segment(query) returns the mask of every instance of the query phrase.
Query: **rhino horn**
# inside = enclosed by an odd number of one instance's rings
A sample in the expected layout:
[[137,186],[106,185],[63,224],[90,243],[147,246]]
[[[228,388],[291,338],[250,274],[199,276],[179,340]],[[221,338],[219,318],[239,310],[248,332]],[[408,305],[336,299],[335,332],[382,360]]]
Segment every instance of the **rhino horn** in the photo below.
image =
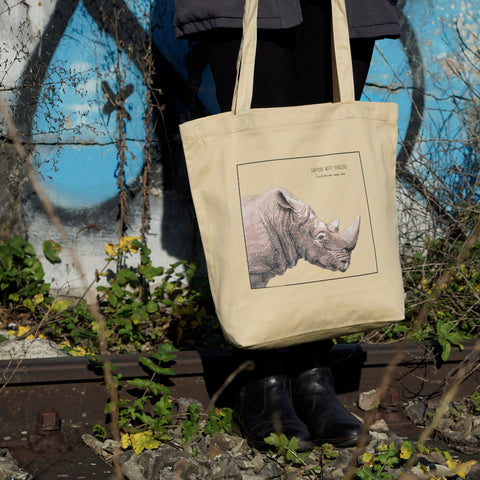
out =
[[338,232],[339,230],[339,221],[338,219],[333,221],[328,224],[328,229],[332,232]]
[[355,248],[358,239],[360,223],[360,216],[357,217],[350,227],[349,227],[341,233],[341,235],[345,243],[345,248],[352,250]]

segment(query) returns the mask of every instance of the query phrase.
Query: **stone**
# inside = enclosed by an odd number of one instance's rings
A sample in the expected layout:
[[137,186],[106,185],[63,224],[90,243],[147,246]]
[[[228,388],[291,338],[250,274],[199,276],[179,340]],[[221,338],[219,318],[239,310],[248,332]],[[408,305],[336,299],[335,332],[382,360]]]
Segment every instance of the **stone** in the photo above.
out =
[[388,424],[382,419],[380,419],[375,422],[369,427],[369,432],[373,432],[384,433],[388,432],[389,430]]
[[325,478],[327,478],[331,480],[341,480],[343,479],[345,474],[343,470],[339,468],[332,469],[326,466],[325,471]]
[[4,449],[0,449],[0,480],[33,480],[33,477],[27,472],[19,467],[17,462],[11,455],[8,451]]
[[388,434],[384,432],[382,432],[370,431],[371,441],[369,445],[374,444],[375,446],[380,443],[384,443],[388,442],[389,438]]
[[258,474],[258,476],[265,480],[272,479],[276,478],[281,476],[282,472],[282,467],[277,463],[267,462],[269,463],[265,463],[263,467]]
[[108,439],[102,442],[93,436],[89,434],[83,434],[81,437],[85,444],[93,450],[97,455],[101,456],[108,461],[118,452],[122,452],[122,448],[120,442],[117,442],[111,439]]
[[[198,478],[208,478],[208,470],[193,459],[191,458],[180,458],[174,465],[172,469],[173,473],[172,479],[177,480],[195,480]],[[157,477],[154,475],[149,478],[151,479]]]
[[374,389],[366,392],[362,392],[359,394],[358,403],[359,408],[364,411],[370,411],[379,407],[380,401],[379,393]]
[[420,425],[424,425],[428,420],[434,412],[428,408],[426,404],[417,402],[417,403],[410,404],[405,407],[406,414],[408,418],[416,424]]
[[12,340],[0,343],[0,360],[5,360],[31,358],[71,357],[71,355],[66,352],[54,343],[46,339],[40,338],[35,339],[21,340]]
[[255,472],[257,474],[260,472],[264,465],[265,461],[265,459],[259,455],[257,455],[253,457],[251,461]]
[[299,469],[293,467],[287,466],[284,470],[282,477],[282,480],[298,480],[302,477],[299,474]]
[[145,474],[145,470],[144,466],[139,463],[138,458],[133,451],[129,451],[122,454],[120,458],[121,470],[123,475],[129,480],[148,480]]
[[123,474],[130,480],[150,480],[158,475],[163,470],[173,467],[180,459],[188,457],[187,453],[180,449],[178,449],[167,444],[162,444],[157,450],[145,450],[141,455],[137,455],[132,451],[124,452],[120,457],[120,462]]
[[191,403],[195,403],[198,407],[200,413],[203,413],[204,409],[203,404],[196,399],[192,398],[181,397],[173,400],[173,411],[174,415],[178,415],[180,416],[185,414],[188,410],[188,408]]
[[233,459],[227,452],[221,456],[212,461],[210,471],[206,478],[210,480],[223,480],[227,479],[232,480],[241,480],[244,478],[243,473],[240,468],[237,464],[237,459]]
[[215,433],[211,438],[207,449],[207,453],[208,457],[212,459],[216,457],[226,451],[231,451],[233,456],[237,456],[249,453],[251,449],[243,438],[236,436],[226,434],[222,433]]
[[94,451],[97,455],[102,456],[103,456],[103,443],[92,435],[88,434],[83,434],[81,437],[85,444]]
[[461,432],[463,436],[469,436],[471,433],[473,429],[473,419],[470,415],[459,420],[456,425],[456,430]]

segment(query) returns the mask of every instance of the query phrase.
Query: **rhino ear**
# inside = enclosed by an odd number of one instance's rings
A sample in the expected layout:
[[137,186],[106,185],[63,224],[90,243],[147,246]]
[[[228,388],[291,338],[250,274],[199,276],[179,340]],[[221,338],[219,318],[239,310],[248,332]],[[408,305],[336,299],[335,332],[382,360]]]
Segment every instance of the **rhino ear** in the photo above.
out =
[[299,200],[293,197],[287,190],[283,189],[278,189],[275,193],[277,202],[284,208],[291,209],[296,212],[300,212],[304,210],[305,204]]
[[328,224],[328,229],[332,232],[338,232],[339,230],[339,221],[338,219],[333,221]]

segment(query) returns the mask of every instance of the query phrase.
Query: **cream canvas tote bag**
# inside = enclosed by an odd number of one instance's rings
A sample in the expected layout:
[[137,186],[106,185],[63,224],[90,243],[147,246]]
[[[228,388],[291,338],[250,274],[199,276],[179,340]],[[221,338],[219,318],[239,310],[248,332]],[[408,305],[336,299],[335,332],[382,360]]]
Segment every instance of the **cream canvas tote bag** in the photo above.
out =
[[187,122],[180,128],[191,188],[206,258],[209,280],[217,313],[226,339],[236,346],[247,348],[273,348],[333,337],[378,327],[404,318],[404,295],[398,249],[395,189],[395,168],[398,108],[396,104],[355,101],[348,31],[344,0],[332,0],[333,50],[335,102],[294,107],[251,109],[256,42],[257,0],[246,0],[242,40],[237,67],[237,79],[231,111]]

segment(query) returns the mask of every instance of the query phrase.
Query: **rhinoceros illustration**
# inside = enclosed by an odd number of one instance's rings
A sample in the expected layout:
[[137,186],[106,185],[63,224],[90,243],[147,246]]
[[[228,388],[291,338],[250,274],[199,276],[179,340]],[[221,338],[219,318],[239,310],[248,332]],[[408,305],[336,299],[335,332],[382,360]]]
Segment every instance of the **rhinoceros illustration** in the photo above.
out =
[[339,231],[339,220],[327,224],[319,220],[312,208],[300,200],[296,199],[287,189],[278,187],[263,194],[244,197],[241,202],[250,282],[252,288],[265,288],[269,280],[275,276],[284,274],[287,269],[294,267],[301,258],[316,266],[333,271],[345,272],[350,265],[351,253],[355,247],[358,239],[360,223],[360,215],[345,231]]

